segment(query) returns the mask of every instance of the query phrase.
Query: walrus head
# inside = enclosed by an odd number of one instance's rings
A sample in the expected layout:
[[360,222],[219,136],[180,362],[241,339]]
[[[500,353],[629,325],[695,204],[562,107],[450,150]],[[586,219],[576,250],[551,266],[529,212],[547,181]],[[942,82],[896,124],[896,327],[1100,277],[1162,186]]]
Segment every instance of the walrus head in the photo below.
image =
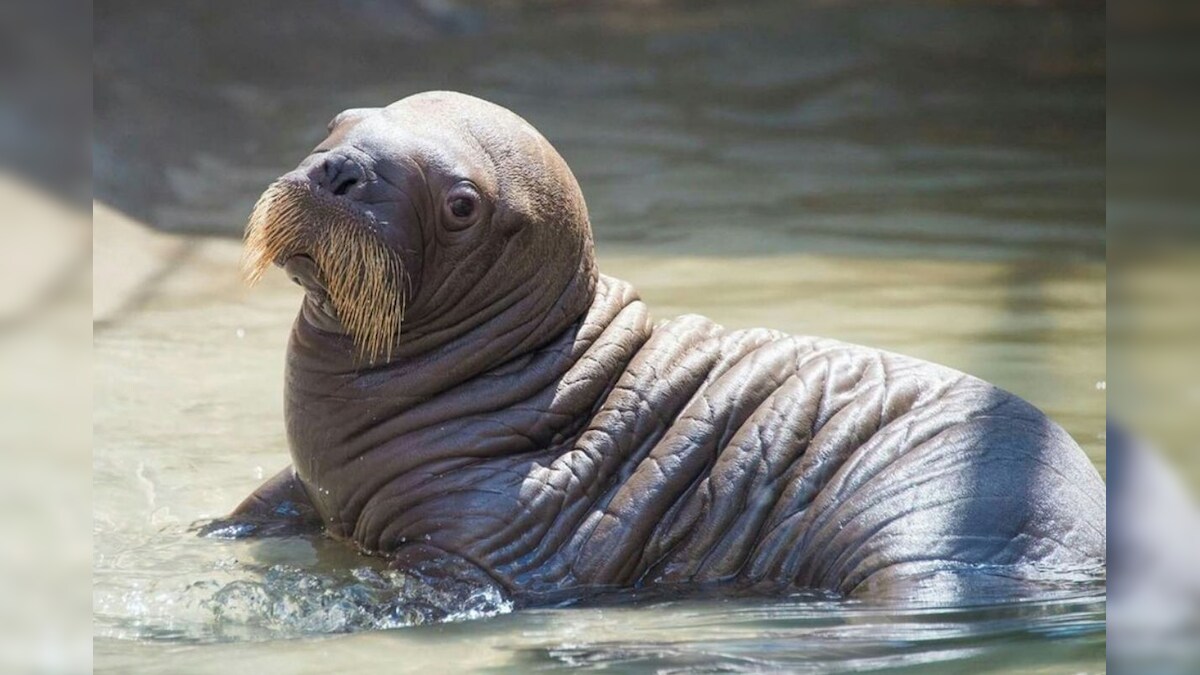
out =
[[258,200],[247,225],[244,266],[248,280],[254,282],[276,264],[307,290],[304,317],[321,330],[347,336],[361,360],[378,363],[413,355],[462,337],[487,341],[521,330],[521,324],[540,325],[539,335],[568,324],[586,311],[595,289],[596,276],[590,227],[582,193],[566,162],[530,124],[504,108],[470,96],[448,92],[430,92],[409,97],[386,107],[346,110],[331,121],[328,135],[295,170],[277,179]]

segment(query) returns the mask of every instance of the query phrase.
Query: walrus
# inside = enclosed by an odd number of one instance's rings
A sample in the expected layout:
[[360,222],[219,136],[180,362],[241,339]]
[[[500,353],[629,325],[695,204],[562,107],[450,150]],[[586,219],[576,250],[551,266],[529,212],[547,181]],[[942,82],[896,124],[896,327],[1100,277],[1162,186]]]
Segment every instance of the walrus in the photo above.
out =
[[697,589],[783,593],[807,589],[855,597],[935,587],[968,593],[1061,570],[1102,569],[1107,554],[1104,481],[1072,438],[1031,404],[982,380],[942,366],[876,349],[766,329],[730,330],[692,314],[656,323],[632,286],[598,272],[585,197],[565,160],[532,125],[503,107],[459,93],[429,91],[383,107],[346,110],[332,119],[328,135],[297,168],[272,183],[255,206],[247,224],[245,266],[251,281],[278,265],[306,292],[286,352],[286,429],[292,463],[206,532],[221,535],[274,535],[318,531],[421,576],[492,585],[520,604],[608,589]]

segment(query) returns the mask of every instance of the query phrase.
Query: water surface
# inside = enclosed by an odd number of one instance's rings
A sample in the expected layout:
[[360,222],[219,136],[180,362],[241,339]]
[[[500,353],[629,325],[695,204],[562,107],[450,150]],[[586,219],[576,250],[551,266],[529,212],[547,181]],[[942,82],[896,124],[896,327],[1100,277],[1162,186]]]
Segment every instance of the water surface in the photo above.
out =
[[[619,666],[636,670],[857,668],[943,665],[948,673],[983,666],[1015,671],[1077,672],[1102,669],[1105,643],[1104,589],[1086,583],[1054,587],[1052,593],[992,607],[877,606],[807,596],[772,600],[695,600],[517,612],[497,598],[473,597],[453,625],[426,626],[421,607],[440,603],[436,593],[330,541],[301,539],[240,543],[196,538],[188,527],[201,518],[219,516],[287,462],[282,426],[282,354],[300,292],[277,275],[250,294],[240,287],[235,271],[238,246],[231,241],[190,241],[156,291],[98,324],[96,329],[94,599],[97,666],[123,672],[135,667],[168,672],[221,670],[233,657],[241,667],[313,673],[383,663],[414,672],[442,666],[512,669]],[[1085,265],[1050,269],[1002,264],[785,256],[764,260],[607,256],[601,266],[636,283],[658,316],[699,310],[731,326],[766,324],[797,332],[821,327],[823,333],[931,357],[991,378],[1031,398],[1067,427],[1103,469],[1103,394],[1094,384],[1103,378],[1103,269]]]

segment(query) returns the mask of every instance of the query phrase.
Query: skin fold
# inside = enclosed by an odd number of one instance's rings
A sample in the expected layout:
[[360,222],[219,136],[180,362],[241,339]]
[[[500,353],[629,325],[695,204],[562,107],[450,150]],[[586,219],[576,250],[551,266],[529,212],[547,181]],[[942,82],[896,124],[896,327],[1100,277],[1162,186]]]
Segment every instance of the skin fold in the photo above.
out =
[[431,91],[382,108],[346,111],[331,123],[330,136],[283,180],[349,212],[394,252],[406,276],[402,327],[387,356],[366,354],[340,320],[322,271],[302,249],[275,258],[307,291],[287,352],[286,425],[293,464],[206,532],[229,536],[290,534],[316,530],[423,575],[499,586],[508,596],[531,603],[608,588],[709,588],[766,592],[817,589],[864,597],[933,589],[962,596],[1014,588],[1058,570],[1103,569],[1106,543],[1105,486],[1085,454],[1063,430],[1022,399],[962,372],[884,351],[763,329],[728,330],[698,315],[656,323],[630,284],[598,273],[584,198],[565,161],[528,123],[503,108],[465,95]]

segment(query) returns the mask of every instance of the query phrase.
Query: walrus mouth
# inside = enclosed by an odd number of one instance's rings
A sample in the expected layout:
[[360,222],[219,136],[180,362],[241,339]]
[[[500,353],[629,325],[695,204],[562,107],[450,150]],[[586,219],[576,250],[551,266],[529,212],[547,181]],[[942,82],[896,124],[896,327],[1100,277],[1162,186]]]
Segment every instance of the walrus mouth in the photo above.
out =
[[377,236],[374,222],[342,199],[322,192],[311,184],[281,178],[270,186],[256,203],[246,227],[243,265],[248,283],[255,284],[272,265],[282,267],[292,279],[324,305],[329,306],[359,350],[359,356],[373,363],[381,357],[389,359],[400,334],[407,289],[400,257]]
[[301,253],[286,257],[281,265],[292,281],[303,288],[308,292],[322,299],[327,298],[328,290],[321,278],[320,272],[315,261],[310,255]]

